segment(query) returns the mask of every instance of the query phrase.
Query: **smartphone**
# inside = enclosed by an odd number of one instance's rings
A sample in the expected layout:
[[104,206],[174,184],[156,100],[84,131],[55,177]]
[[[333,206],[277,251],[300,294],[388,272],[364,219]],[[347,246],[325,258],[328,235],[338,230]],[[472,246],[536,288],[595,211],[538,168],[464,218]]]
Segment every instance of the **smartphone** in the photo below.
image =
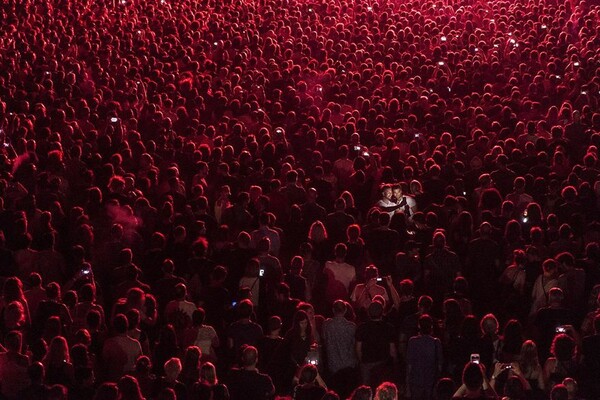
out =
[[556,326],[555,332],[558,333],[564,333],[566,332],[566,328],[563,326],[558,326],[557,328]]
[[259,272],[259,277],[263,277],[265,272],[265,271],[264,269],[260,269]]
[[368,152],[363,152],[363,156],[365,157],[369,157],[370,155],[370,153]]
[[382,282],[383,280],[383,278],[379,277],[377,278],[376,279],[377,282]]
[[508,370],[513,368],[514,367],[510,364],[506,365],[505,365],[501,368],[504,370]]
[[481,363],[480,362],[480,354],[474,353],[475,354],[471,354],[470,359],[471,362],[477,364]]
[[231,305],[233,306],[231,307],[235,307],[237,304],[236,300],[235,302],[234,300]]
[[116,123],[120,120],[116,117],[111,117],[110,121],[112,122],[110,123]]
[[354,146],[354,151],[360,151],[361,150],[361,146]]

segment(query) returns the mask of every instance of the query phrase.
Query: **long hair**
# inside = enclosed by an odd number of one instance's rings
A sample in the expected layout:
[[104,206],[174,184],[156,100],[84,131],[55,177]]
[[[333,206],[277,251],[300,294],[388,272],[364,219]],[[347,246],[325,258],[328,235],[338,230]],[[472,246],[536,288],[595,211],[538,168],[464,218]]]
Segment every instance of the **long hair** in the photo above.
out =
[[64,362],[70,363],[70,357],[69,350],[67,342],[65,338],[61,336],[55,336],[52,340],[48,348],[48,352],[44,358],[43,363],[47,369],[51,364],[58,364]]
[[297,310],[294,315],[293,322],[292,326],[288,332],[289,334],[298,339],[301,335],[301,331],[300,322],[307,320],[307,324],[306,328],[305,333],[311,344],[313,341],[312,332],[312,328],[310,320],[307,313],[302,310]]
[[538,353],[537,346],[535,342],[531,340],[527,340],[521,345],[520,358],[520,365],[523,372],[527,375],[539,366],[540,366]]

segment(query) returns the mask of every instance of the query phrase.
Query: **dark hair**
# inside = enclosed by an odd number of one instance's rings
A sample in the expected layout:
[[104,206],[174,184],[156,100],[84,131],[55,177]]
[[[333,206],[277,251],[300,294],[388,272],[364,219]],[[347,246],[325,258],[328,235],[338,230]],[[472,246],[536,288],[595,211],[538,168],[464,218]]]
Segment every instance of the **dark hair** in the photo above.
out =
[[468,362],[463,371],[462,380],[469,390],[476,390],[482,387],[483,381],[483,377],[481,368],[479,364],[472,362]]
[[551,348],[551,352],[556,358],[560,362],[567,362],[573,359],[576,351],[576,344],[573,338],[566,334],[562,333],[555,336],[552,342]]
[[353,391],[348,400],[371,400],[373,395],[373,391],[372,391],[371,387],[364,385],[358,387]]
[[433,331],[433,321],[432,317],[427,314],[421,315],[418,321],[419,330],[422,335],[431,335]]
[[109,382],[105,382],[97,388],[95,393],[94,400],[117,400],[119,397],[119,390],[116,384]]
[[129,324],[128,321],[127,317],[123,314],[117,314],[113,319],[113,327],[116,333],[119,334],[124,334],[127,332]]
[[245,299],[241,301],[240,301],[238,305],[236,307],[236,311],[239,319],[247,318],[250,318],[253,312],[253,305],[250,299]]
[[192,316],[192,322],[194,326],[200,326],[204,323],[205,317],[205,312],[203,308],[200,307],[193,311]]
[[307,364],[302,367],[302,368],[300,372],[300,384],[306,383],[310,383],[314,382],[318,374],[317,368],[313,365],[311,364]]

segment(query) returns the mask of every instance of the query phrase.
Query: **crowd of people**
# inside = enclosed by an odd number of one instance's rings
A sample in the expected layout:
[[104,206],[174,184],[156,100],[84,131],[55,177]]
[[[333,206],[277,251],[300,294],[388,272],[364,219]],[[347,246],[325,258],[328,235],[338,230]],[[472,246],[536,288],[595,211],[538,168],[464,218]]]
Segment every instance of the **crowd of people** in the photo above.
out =
[[600,42],[600,8],[592,1],[300,0],[5,0],[0,5],[0,394],[6,400],[271,400],[524,399],[600,399]]

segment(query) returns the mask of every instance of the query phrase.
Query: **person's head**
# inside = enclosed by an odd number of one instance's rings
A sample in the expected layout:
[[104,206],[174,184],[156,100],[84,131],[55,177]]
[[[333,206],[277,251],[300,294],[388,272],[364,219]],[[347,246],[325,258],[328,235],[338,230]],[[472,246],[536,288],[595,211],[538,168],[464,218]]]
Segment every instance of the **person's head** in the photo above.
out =
[[[20,279],[16,277],[9,277],[5,282],[3,288],[3,296],[6,303],[11,302],[17,300],[22,300],[24,297],[23,291],[23,287],[22,283]],[[50,297],[50,293],[47,292],[47,296]]]
[[31,364],[28,369],[27,373],[30,380],[33,383],[39,384],[43,382],[45,374],[45,370],[43,364],[40,362],[35,361]]
[[553,354],[559,362],[567,362],[573,359],[576,353],[576,344],[573,338],[565,333],[562,333],[555,336],[552,342],[551,349],[551,354]]
[[468,281],[463,277],[456,277],[453,282],[453,288],[454,292],[463,295],[467,294],[467,293],[469,289]]
[[533,368],[539,365],[539,357],[536,343],[531,340],[526,340],[521,346],[520,356],[521,364],[525,366],[525,368]]
[[148,356],[142,355],[137,358],[135,365],[135,370],[136,374],[141,375],[147,375],[151,372],[152,368],[152,364],[150,359]]
[[40,274],[36,272],[34,272],[30,274],[29,279],[29,283],[31,287],[40,288],[42,285],[42,278]]
[[391,199],[393,195],[393,191],[391,186],[386,184],[387,185],[382,185],[382,187],[380,189],[381,194],[383,199],[391,200]]
[[169,360],[165,362],[164,366],[165,376],[167,380],[172,382],[176,381],[182,369],[182,365],[180,359],[172,356]]
[[238,317],[238,319],[250,319],[253,313],[253,305],[252,301],[248,299],[244,299],[237,304],[236,309],[236,313]]
[[455,385],[452,379],[448,378],[441,378],[437,383],[435,387],[435,400],[451,400],[455,391]]
[[58,364],[62,362],[70,362],[70,357],[69,350],[67,342],[65,338],[61,336],[57,336],[52,339],[48,348],[48,351],[44,359],[44,363],[47,365]]
[[113,319],[113,328],[116,334],[126,334],[129,324],[127,317],[123,314],[117,314]]
[[403,194],[403,190],[401,185],[394,185],[392,188],[393,197],[396,199],[400,199],[401,198]]
[[403,279],[399,284],[399,295],[402,297],[412,297],[414,293],[414,282],[410,279]]
[[353,224],[349,225],[346,231],[346,234],[348,241],[353,242],[357,241],[360,238],[361,234],[361,230],[359,225],[357,224]]
[[373,396],[373,392],[371,388],[371,387],[364,385],[358,387],[353,391],[348,400],[372,400]]
[[299,380],[300,384],[309,383],[313,383],[315,380],[318,374],[318,370],[317,370],[316,366],[315,366],[311,364],[305,364],[300,371],[300,378]]
[[377,278],[379,276],[378,269],[375,265],[371,264],[365,270],[364,274],[365,278],[365,282],[367,282],[367,283],[372,280]]
[[202,356],[202,350],[197,346],[188,346],[185,351],[183,360],[183,364],[182,369],[187,370],[197,370],[200,365],[200,360]]
[[302,257],[300,256],[294,256],[291,261],[290,264],[290,270],[293,274],[300,275],[303,269],[304,265],[304,261]]
[[569,252],[563,252],[555,256],[555,260],[559,263],[563,270],[567,270],[571,269],[575,267],[575,259],[573,255]]
[[255,347],[251,346],[247,346],[242,349],[241,365],[245,368],[251,367],[255,367],[258,361],[258,351]]
[[550,289],[548,296],[548,301],[549,305],[553,307],[557,307],[561,306],[564,299],[564,295],[563,290],[557,287],[554,287]]
[[431,335],[433,332],[433,321],[432,317],[426,314],[420,316],[418,322],[419,332],[423,335]]
[[339,317],[344,317],[346,314],[347,309],[346,304],[346,302],[338,299],[339,300],[334,301],[333,306],[333,312],[334,316]]
[[192,322],[193,326],[199,327],[203,325],[205,318],[205,314],[206,316],[204,309],[200,307],[193,311],[192,316]]
[[117,400],[119,397],[119,389],[116,383],[106,382],[99,386],[96,390],[93,400]]
[[282,321],[280,317],[276,315],[272,315],[274,316],[269,317],[267,324],[267,330],[268,334],[274,334],[278,335],[282,327]]
[[569,397],[569,399],[573,399],[577,398],[578,390],[578,384],[576,380],[571,377],[568,377],[564,379],[562,383],[567,389]]
[[480,325],[481,331],[483,335],[489,335],[493,336],[497,335],[499,327],[498,321],[494,315],[490,313],[484,316],[481,321]]
[[5,340],[5,346],[8,351],[13,352],[20,353],[22,348],[22,336],[21,332],[17,331],[11,331],[6,335]]
[[214,385],[218,383],[217,372],[216,374],[216,369],[213,363],[209,362],[204,362],[200,368],[200,380],[208,383],[212,385]]
[[396,385],[390,382],[384,382],[378,386],[376,390],[375,396],[375,400],[398,400],[398,391]]
[[557,384],[551,389],[550,396],[550,400],[567,400],[569,399],[569,395],[567,387],[564,384],[560,383],[562,384]]
[[275,291],[276,298],[280,301],[283,301],[287,299],[289,299],[291,291],[290,290],[290,286],[283,282],[281,282],[276,286]]
[[466,364],[463,370],[462,380],[468,390],[473,391],[480,389],[483,383],[483,373],[480,364],[472,362]]
[[504,386],[504,395],[508,397],[511,400],[526,400],[526,393],[522,382],[520,378],[516,376],[510,376],[507,380]]
[[68,389],[64,385],[58,384],[53,384],[49,389],[47,393],[47,400],[67,400]]
[[441,249],[445,248],[446,244],[446,237],[444,233],[440,231],[439,231],[434,234],[433,239],[433,245],[435,249]]
[[418,307],[419,311],[423,314],[429,313],[433,305],[433,300],[430,296],[424,295],[423,295],[419,297],[418,303]]
[[344,260],[347,254],[347,246],[343,243],[338,243],[335,247],[334,251],[336,259],[339,260]]
[[175,294],[174,292],[175,297],[178,301],[182,301],[186,299],[187,293],[187,288],[185,284],[181,283],[180,283],[175,286]]
[[308,314],[303,310],[297,310],[294,315],[292,329],[297,335],[303,333],[310,337],[312,328],[310,320]]
[[551,259],[548,259],[543,262],[542,266],[544,273],[548,276],[553,276],[557,274],[558,270],[558,264],[555,260]]
[[130,375],[125,375],[119,379],[118,383],[118,387],[120,395],[120,400],[143,400],[143,396],[138,382],[136,378]]
[[384,310],[384,306],[378,301],[372,301],[368,307],[367,311],[368,315],[371,320],[378,320],[382,318]]

